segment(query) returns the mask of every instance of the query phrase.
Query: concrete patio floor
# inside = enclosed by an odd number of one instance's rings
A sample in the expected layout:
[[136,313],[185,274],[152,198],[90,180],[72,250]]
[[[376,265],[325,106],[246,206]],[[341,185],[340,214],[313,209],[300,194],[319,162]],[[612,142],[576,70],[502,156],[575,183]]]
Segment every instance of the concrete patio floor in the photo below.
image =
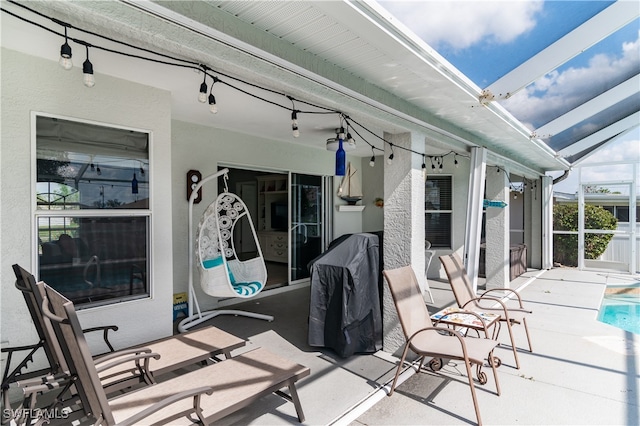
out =
[[[529,271],[512,282],[512,288],[519,288],[525,303],[534,310],[529,323],[534,352],[519,351],[521,369],[515,369],[511,347],[501,346],[495,350],[504,364],[497,370],[503,395],[496,396],[491,369],[484,367],[490,379],[486,385],[476,387],[482,419],[485,424],[559,424],[640,425],[640,406],[638,393],[640,377],[640,336],[600,322],[596,319],[606,284],[631,284],[640,278],[615,273],[580,271],[569,268],[557,268],[547,271]],[[419,374],[404,373],[408,378],[387,398],[385,385],[393,376],[398,360],[385,353],[339,358],[331,350],[309,347],[306,342],[308,307],[308,286],[237,305],[236,308],[275,315],[274,323],[228,315],[207,322],[249,340],[247,350],[260,345],[311,368],[311,376],[299,382],[298,389],[306,416],[305,424],[328,425],[474,424],[475,416],[463,366],[451,362],[437,374],[424,370]],[[252,406],[218,422],[225,425],[265,425],[298,423],[292,405],[274,396],[265,398]],[[432,313],[453,303],[453,296],[447,283],[429,280],[435,301],[429,308]],[[517,344],[526,345],[524,328],[514,327]],[[507,333],[502,331],[500,341],[507,344]]]
[[[638,283],[640,277],[613,273],[580,271],[569,268],[558,268],[547,271],[529,271],[512,282],[512,288],[519,288],[524,301],[535,312],[528,321],[534,352],[519,351],[520,369],[516,370],[511,348],[505,345],[497,348],[495,354],[501,358],[503,365],[497,369],[503,395],[495,396],[495,386],[490,367],[483,368],[489,377],[486,385],[476,387],[483,424],[582,425],[640,425],[639,383],[640,379],[640,336],[600,322],[596,318],[606,286]],[[302,285],[290,291],[272,290],[255,299],[233,306],[241,309],[275,316],[274,322],[234,316],[219,316],[201,325],[213,325],[247,340],[246,347],[234,351],[233,355],[261,346],[310,368],[312,374],[298,382],[298,391],[306,418],[304,424],[346,426],[379,425],[474,424],[476,419],[463,365],[450,361],[438,374],[424,369],[417,375],[413,367],[407,366],[401,383],[391,397],[386,396],[399,360],[386,352],[340,358],[330,349],[310,347],[307,343],[307,321],[309,310],[309,287]],[[270,395],[219,421],[215,425],[275,425],[298,424],[294,405],[275,395]],[[431,314],[452,304],[454,299],[448,283],[429,280],[435,303],[428,305]],[[514,329],[518,345],[526,345],[524,329],[518,325]],[[508,343],[508,337],[504,326],[500,338],[501,343]]]

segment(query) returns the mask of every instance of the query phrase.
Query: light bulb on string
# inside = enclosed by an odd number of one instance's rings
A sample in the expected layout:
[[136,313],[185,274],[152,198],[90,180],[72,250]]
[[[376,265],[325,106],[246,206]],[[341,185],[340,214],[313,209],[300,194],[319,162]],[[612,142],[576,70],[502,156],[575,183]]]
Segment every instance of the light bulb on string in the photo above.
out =
[[301,135],[300,134],[298,126],[297,115],[297,111],[293,110],[291,115],[292,123],[292,132],[294,137],[297,138]]
[[[218,81],[217,77],[214,76],[208,98],[209,109],[212,114],[217,114],[218,110],[217,106],[216,99],[212,92],[213,90],[214,84]],[[205,87],[206,89],[206,85],[205,83]]]
[[204,73],[203,81],[200,86],[198,97],[198,101],[202,103],[208,102],[207,101],[207,91],[206,76],[207,76],[206,72],[206,68],[203,68],[203,75]]
[[432,171],[435,171],[436,167],[434,163],[434,159],[435,158],[431,157],[430,156],[431,166]]
[[426,168],[426,158],[424,154],[422,156],[422,164],[421,166],[423,178],[425,178],[425,180],[427,175]]
[[457,159],[457,154],[454,153],[454,164],[456,168],[459,168],[459,163]]
[[346,141],[351,149],[355,149],[356,147],[356,143],[349,130],[349,124],[347,121],[346,136]]
[[370,167],[375,167],[375,153],[372,145],[372,155],[369,163]]
[[439,167],[438,172],[441,173],[442,173],[443,169],[443,157],[439,157],[438,163],[439,161]]
[[390,165],[393,163],[394,156],[393,145],[394,144],[390,144],[391,153],[390,154],[387,159],[387,164]]
[[85,45],[86,49],[86,59],[83,65],[83,84],[87,87],[91,88],[95,85],[95,81],[93,69],[93,66],[89,59],[89,45]]
[[218,110],[215,97],[212,93],[210,93],[208,98],[209,108],[210,112],[213,114],[217,114]]
[[67,25],[63,23],[65,32],[65,41],[60,50],[60,56],[59,63],[65,70],[69,70],[73,67],[72,56],[72,49],[68,43],[67,32]]

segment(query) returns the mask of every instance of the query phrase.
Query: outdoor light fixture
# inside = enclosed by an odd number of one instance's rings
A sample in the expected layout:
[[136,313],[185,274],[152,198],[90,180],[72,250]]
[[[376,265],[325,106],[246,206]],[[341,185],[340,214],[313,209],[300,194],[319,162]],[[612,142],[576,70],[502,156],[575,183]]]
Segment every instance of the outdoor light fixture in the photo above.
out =
[[65,70],[69,70],[73,67],[72,58],[72,49],[68,43],[67,32],[67,26],[65,26],[65,43],[61,46],[59,63]]
[[[291,129],[295,138],[300,136],[297,118],[298,113],[334,113],[338,115],[339,121],[339,127],[335,129],[335,137],[326,140],[326,149],[336,152],[336,175],[344,176],[346,171],[346,152],[356,148],[356,142],[352,135],[351,130],[373,149],[369,164],[375,168],[375,149],[382,151],[384,160],[384,149],[377,148],[366,140],[351,124],[355,124],[373,134],[373,132],[340,111],[298,100],[291,96],[233,77],[227,76],[249,86],[283,95],[292,102],[291,113]],[[212,90],[215,82],[223,82],[214,75],[216,71],[205,64],[187,61],[182,58],[174,58],[164,55],[176,63],[120,52],[95,45],[79,39],[71,38],[71,40],[86,47],[86,59],[83,64],[83,83],[88,87],[94,87],[95,81],[93,66],[89,58],[89,47],[93,47],[114,53],[163,64],[190,68],[203,74],[203,80],[199,88],[198,99],[200,103],[208,103],[211,114],[216,114],[218,110],[216,100]],[[68,30],[72,25],[51,17],[46,17],[64,28],[64,43],[61,47],[59,63],[66,70],[73,68],[72,57],[72,49],[69,43]],[[450,154],[454,154],[454,166],[459,167],[457,155],[467,156],[453,151],[437,156],[432,156],[401,146],[397,148],[410,153],[422,156],[422,171],[426,174],[426,157],[431,160],[431,168],[435,171],[437,162],[440,173],[443,169],[443,159]],[[249,91],[224,82],[229,87],[259,100],[281,106],[275,102],[254,94]],[[394,144],[380,137],[384,148],[389,145],[390,152],[386,160],[386,164],[392,164],[394,157]],[[303,111],[296,108],[295,101],[306,103],[314,108],[324,111]],[[91,163],[91,168],[97,175],[101,175],[100,165]],[[137,193],[137,177],[135,172],[132,182],[132,192]],[[488,102],[493,100],[490,93],[483,93],[481,100]],[[129,45],[129,47],[152,53],[161,54],[140,47]],[[35,23],[29,22],[35,25],[48,30],[59,36],[58,32]],[[134,170],[142,176],[145,172],[141,164],[139,170],[134,166]],[[212,77],[211,90],[208,92],[207,77]],[[497,172],[504,171],[497,167]],[[535,185],[532,189],[535,194]],[[82,32],[88,32],[78,28]]]
[[[326,141],[326,149],[330,151],[337,151],[339,147],[339,140],[342,139],[344,143],[344,128],[335,128],[336,137],[332,138],[328,138]],[[347,143],[342,145],[345,151],[350,151],[356,148],[355,140],[353,144]],[[341,132],[342,129],[342,134]]]
[[218,110],[215,97],[212,93],[210,93],[208,98],[209,108],[210,112],[213,114],[217,114]]
[[297,139],[300,135],[297,118],[297,111],[293,110],[291,115],[292,123],[292,128],[293,136]]
[[335,173],[336,176],[344,176],[346,169],[346,153],[343,147],[343,140],[341,137],[338,141],[338,148],[336,152],[336,156]]
[[347,130],[346,137],[346,141],[349,147],[351,147],[351,149],[355,149],[356,147],[356,143],[354,139],[349,131],[349,126],[347,122]]
[[426,159],[425,155],[423,155],[422,164],[421,166],[423,178],[427,179],[426,178],[427,175],[426,170]]
[[[215,84],[215,83],[219,81],[217,77],[214,76],[208,98],[209,109],[212,114],[217,114],[218,110],[215,96],[213,94],[213,88]],[[205,79],[202,84],[200,90],[204,89],[206,93],[206,67],[205,69]],[[199,101],[200,99],[200,94],[199,96]]]
[[203,68],[204,78],[203,76],[203,81],[200,86],[199,92],[198,99],[199,102],[204,103],[207,101],[207,89],[206,78],[207,74],[206,73],[206,69]]
[[89,59],[89,47],[87,44],[86,49],[86,59],[83,65],[83,82],[85,86],[90,88],[95,85],[95,81],[93,69],[93,66]]

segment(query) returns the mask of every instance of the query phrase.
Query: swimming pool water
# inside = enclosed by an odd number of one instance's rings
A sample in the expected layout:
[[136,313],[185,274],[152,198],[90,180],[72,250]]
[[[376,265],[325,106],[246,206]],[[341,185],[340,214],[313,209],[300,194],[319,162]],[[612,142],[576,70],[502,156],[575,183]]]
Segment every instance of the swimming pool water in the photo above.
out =
[[616,327],[636,334],[640,334],[640,297],[635,294],[607,294],[603,299],[598,316],[598,320]]

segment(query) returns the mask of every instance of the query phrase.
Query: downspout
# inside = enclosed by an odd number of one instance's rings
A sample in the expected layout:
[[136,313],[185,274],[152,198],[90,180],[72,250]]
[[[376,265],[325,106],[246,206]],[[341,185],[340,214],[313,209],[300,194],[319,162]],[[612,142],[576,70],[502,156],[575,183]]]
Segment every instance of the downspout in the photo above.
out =
[[562,175],[553,180],[552,184],[554,185],[564,180],[568,177],[571,170],[570,169],[566,169]]

